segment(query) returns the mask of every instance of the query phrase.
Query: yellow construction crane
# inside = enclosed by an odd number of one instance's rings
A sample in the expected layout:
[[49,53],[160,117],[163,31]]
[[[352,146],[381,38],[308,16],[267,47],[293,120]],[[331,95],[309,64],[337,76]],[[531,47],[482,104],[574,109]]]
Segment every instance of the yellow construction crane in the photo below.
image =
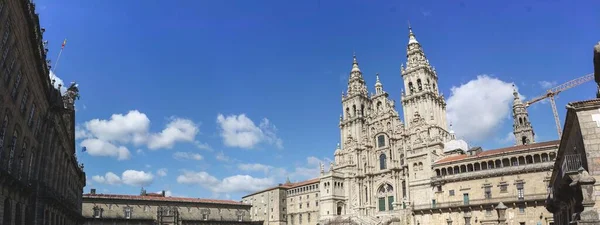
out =
[[543,100],[549,98],[553,112],[557,130],[559,138],[561,138],[562,129],[558,113],[556,106],[555,100],[554,98],[561,92],[566,90],[577,86],[592,80],[595,78],[593,73],[572,80],[560,85],[547,90],[547,93],[538,97],[534,98],[531,100],[526,102],[526,107],[528,107],[532,104]]

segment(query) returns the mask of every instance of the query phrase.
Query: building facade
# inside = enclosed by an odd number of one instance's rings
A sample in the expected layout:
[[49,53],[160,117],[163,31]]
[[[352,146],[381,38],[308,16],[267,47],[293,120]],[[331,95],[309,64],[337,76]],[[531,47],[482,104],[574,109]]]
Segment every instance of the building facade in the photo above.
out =
[[555,223],[560,225],[573,224],[600,224],[599,214],[600,210],[600,188],[597,183],[600,178],[600,122],[600,100],[595,99],[585,101],[569,103],[567,107],[567,114],[556,161],[554,165],[549,186],[551,190],[546,203],[546,208],[553,213]]
[[[515,146],[500,149],[484,151],[480,148],[470,148],[465,141],[457,140],[446,119],[446,102],[438,87],[438,74],[427,58],[413,31],[409,28],[406,63],[400,66],[404,89],[400,95],[404,122],[395,108],[395,103],[386,92],[377,73],[375,77],[374,93],[370,93],[355,55],[353,61],[346,92],[342,94],[342,113],[339,122],[341,140],[334,152],[334,160],[327,170],[321,164],[321,174],[313,188],[302,188],[299,192],[285,185],[270,190],[281,190],[274,202],[287,202],[288,208],[275,207],[266,211],[283,218],[287,215],[287,224],[481,224],[498,224],[499,219],[513,224],[552,224],[552,216],[542,207],[547,191],[546,186],[558,145],[557,141],[535,143],[535,135],[525,105],[514,90],[513,110]],[[293,203],[312,196],[315,200],[314,208],[303,211]],[[257,208],[265,206],[261,201],[250,201],[267,192],[263,191],[244,197],[243,200]],[[267,224],[282,224],[285,220],[270,220],[259,213],[252,219]],[[501,215],[494,211],[496,206],[501,208]]]
[[97,194],[95,189],[91,189],[91,193],[83,195],[83,208],[82,213],[85,218],[84,225],[186,225],[217,224],[226,225],[230,224],[243,225],[256,224],[251,221],[250,211],[251,205],[229,200],[218,200],[191,198],[171,197],[166,197],[164,191],[160,194],[147,193],[143,190],[140,195],[127,195]]
[[40,27],[34,4],[26,0],[0,0],[0,224],[5,225],[65,224],[65,225],[82,223],[81,209],[82,191],[85,184],[85,174],[75,155],[74,121],[75,117],[74,101],[78,96],[77,85],[70,86],[67,92],[63,94],[55,88],[49,77],[49,63],[46,59],[47,50],[42,37],[44,29]]

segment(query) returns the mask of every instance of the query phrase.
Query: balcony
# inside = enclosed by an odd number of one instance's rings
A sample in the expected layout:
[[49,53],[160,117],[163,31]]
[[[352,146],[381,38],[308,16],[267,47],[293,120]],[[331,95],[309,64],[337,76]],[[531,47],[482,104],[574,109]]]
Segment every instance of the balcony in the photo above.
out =
[[568,155],[564,155],[564,157],[561,168],[562,176],[569,173],[577,173],[578,169],[583,166],[582,165],[581,155],[579,154],[570,154]]
[[546,201],[547,195],[545,194],[532,194],[528,195],[525,195],[521,197],[514,195],[492,198],[474,199],[470,199],[466,201],[461,200],[459,201],[441,202],[437,202],[434,204],[429,204],[413,205],[413,211],[422,210],[427,210],[448,208],[465,207],[470,207],[484,205],[495,205],[502,201],[505,205],[506,204],[514,202],[539,201]]

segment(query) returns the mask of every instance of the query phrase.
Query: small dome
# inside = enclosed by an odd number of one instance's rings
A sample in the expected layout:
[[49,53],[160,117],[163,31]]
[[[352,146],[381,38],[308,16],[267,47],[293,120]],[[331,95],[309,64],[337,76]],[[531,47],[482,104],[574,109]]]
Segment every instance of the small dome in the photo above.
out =
[[452,140],[445,143],[444,144],[444,150],[442,151],[446,152],[453,151],[459,149],[465,151],[469,149],[468,146],[468,144],[463,140]]

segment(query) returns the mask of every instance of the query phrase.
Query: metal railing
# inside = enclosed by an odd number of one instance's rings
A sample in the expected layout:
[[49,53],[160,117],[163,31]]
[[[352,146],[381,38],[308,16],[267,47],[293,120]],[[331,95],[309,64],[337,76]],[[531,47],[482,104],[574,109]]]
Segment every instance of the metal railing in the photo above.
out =
[[563,161],[561,166],[562,176],[564,176],[566,172],[567,173],[573,172],[577,172],[578,170],[582,165],[581,155],[579,154],[570,154],[568,155],[564,155]]
[[414,205],[412,210],[440,209],[443,208],[462,207],[466,206],[487,205],[491,204],[494,205],[500,202],[506,204],[510,202],[518,202],[538,200],[546,200],[547,196],[546,192],[541,194],[535,194],[525,195],[521,197],[515,195],[485,199],[472,199],[456,201],[442,202],[437,202],[434,204],[430,203],[428,204]]

